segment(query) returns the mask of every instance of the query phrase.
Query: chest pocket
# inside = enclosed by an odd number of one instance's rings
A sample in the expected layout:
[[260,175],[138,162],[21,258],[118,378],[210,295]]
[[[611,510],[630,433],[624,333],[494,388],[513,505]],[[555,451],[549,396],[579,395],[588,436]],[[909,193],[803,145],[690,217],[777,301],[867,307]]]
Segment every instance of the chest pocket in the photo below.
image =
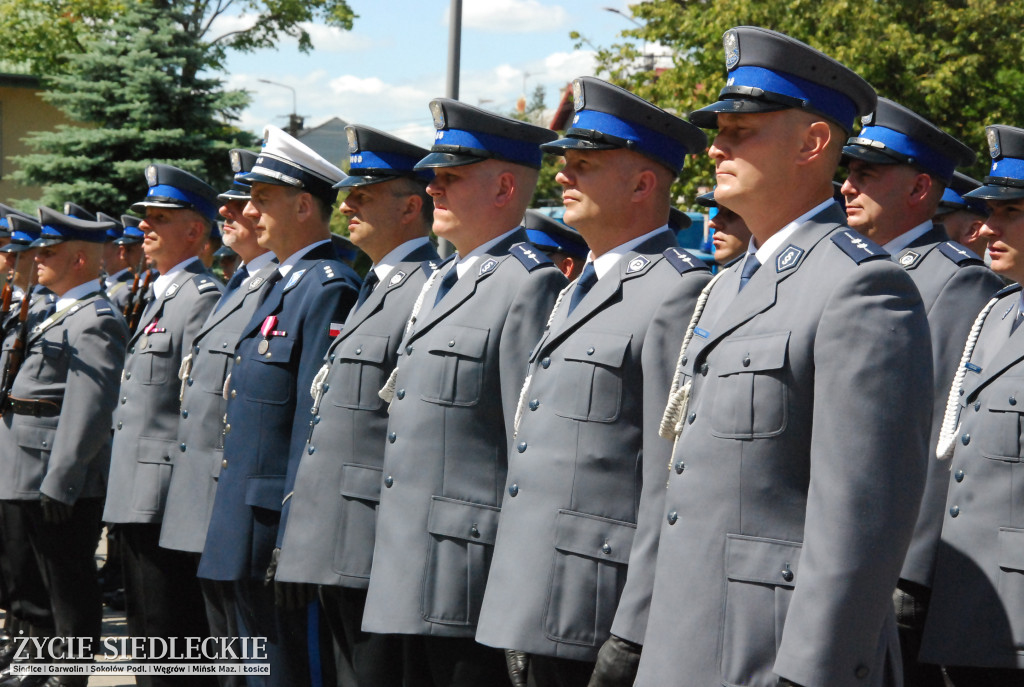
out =
[[620,411],[623,379],[623,364],[630,346],[631,335],[595,332],[588,332],[567,343],[559,369],[558,384],[561,391],[554,406],[555,412],[562,417],[585,421],[609,423],[617,419]]
[[788,417],[788,393],[785,377],[785,370],[790,332],[780,332],[771,334],[726,340],[719,345],[709,357],[709,371],[717,376],[710,382],[710,422],[713,435],[721,437],[746,439],[770,437],[783,433]]
[[976,429],[970,432],[977,440],[980,453],[990,459],[1011,462],[1021,462],[1021,438],[1022,430],[1021,415],[1024,411],[1024,379],[1011,377],[994,381],[982,394],[985,398],[981,403],[980,410],[975,410],[974,402],[961,407],[961,419],[966,428],[973,424],[974,416],[978,414]]
[[259,402],[277,404],[286,404],[292,397],[294,381],[290,365],[294,343],[292,339],[283,336],[273,337],[267,340],[268,344],[264,353],[258,351],[264,338],[258,336],[253,340],[247,342],[248,359],[244,361],[243,365],[255,365],[260,367],[245,375],[246,385],[244,392],[246,397]]
[[225,380],[232,364],[235,352],[235,348],[241,332],[234,331],[230,332],[215,329],[204,336],[203,354],[205,358],[202,363],[202,372],[199,382],[203,391],[216,394],[222,393]]
[[489,330],[460,326],[453,326],[446,329],[441,338],[430,343],[428,352],[431,357],[427,363],[429,377],[422,400],[443,405],[462,406],[471,406],[476,404],[480,398],[484,376],[485,360]]
[[384,403],[377,393],[386,381],[384,366],[388,350],[389,336],[362,335],[354,334],[343,341],[336,351],[337,369],[331,381],[331,387],[327,393],[334,404],[345,408],[363,410],[379,410]]
[[62,382],[66,380],[70,358],[70,346],[65,342],[42,339],[37,345],[38,349],[29,353],[38,353],[38,355],[30,355],[26,361],[25,372],[31,377],[43,383],[49,383]]
[[138,363],[139,380],[142,384],[153,385],[161,385],[177,377],[179,363],[172,359],[173,346],[172,335],[168,332],[156,332],[151,334],[143,334],[138,340],[135,346]]

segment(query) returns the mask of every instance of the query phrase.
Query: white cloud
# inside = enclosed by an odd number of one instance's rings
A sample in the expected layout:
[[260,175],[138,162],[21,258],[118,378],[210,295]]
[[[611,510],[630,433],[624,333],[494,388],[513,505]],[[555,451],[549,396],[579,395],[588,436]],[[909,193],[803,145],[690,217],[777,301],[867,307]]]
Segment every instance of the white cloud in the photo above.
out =
[[[317,53],[341,53],[372,50],[376,46],[371,38],[356,32],[345,31],[338,28],[303,21],[299,26],[308,33]],[[225,34],[249,29],[256,23],[258,16],[253,14],[241,14],[237,15],[220,15],[212,24],[207,37],[211,40]],[[276,49],[297,47],[297,39],[290,37],[282,37]]]
[[[462,27],[496,33],[519,33],[536,32],[540,26],[546,31],[561,29],[566,25],[569,16],[566,10],[559,5],[546,5],[536,0],[466,0],[463,5],[462,20]],[[442,23],[447,26],[449,22],[449,11],[445,10]]]

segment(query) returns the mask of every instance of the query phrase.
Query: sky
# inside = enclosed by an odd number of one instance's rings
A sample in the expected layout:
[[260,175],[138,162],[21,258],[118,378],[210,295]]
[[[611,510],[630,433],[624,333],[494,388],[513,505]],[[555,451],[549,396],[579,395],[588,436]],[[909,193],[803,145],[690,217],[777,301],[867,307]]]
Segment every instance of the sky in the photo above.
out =
[[[273,50],[231,54],[225,79],[227,87],[250,91],[252,102],[242,115],[240,126],[260,136],[266,123],[284,127],[293,108],[303,116],[307,129],[333,117],[381,129],[428,148],[434,135],[427,103],[446,94],[449,0],[348,0],[357,16],[352,31],[345,32],[318,25],[306,25],[315,46],[307,55],[299,52],[295,41],[288,39]],[[460,101],[504,114],[511,112],[524,92],[530,96],[538,84],[545,86],[547,107],[555,107],[563,88],[576,76],[594,74],[594,46],[606,47],[623,40],[618,33],[634,27],[626,2],[619,0],[463,0]],[[218,19],[209,36],[252,23],[252,18],[237,15]],[[588,41],[577,51],[569,32],[578,31]],[[261,78],[284,85],[262,83]]]

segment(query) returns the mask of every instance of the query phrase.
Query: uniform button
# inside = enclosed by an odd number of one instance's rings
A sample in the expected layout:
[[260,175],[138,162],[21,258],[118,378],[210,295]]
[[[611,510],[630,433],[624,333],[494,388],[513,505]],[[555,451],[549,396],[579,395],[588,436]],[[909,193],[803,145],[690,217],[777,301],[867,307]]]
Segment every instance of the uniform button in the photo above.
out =
[[695,420],[696,419],[696,415],[695,413],[691,413],[687,418],[688,424],[692,424]]
[[134,346],[133,346],[128,349],[128,353],[130,354],[134,354],[135,350]]
[[232,398],[236,398],[237,396],[237,391],[234,389],[232,389],[230,393],[230,397]]
[[49,445],[48,444],[46,440],[43,440],[41,443],[42,447],[45,448]]
[[679,461],[675,463],[674,468],[677,474],[681,474],[685,470],[685,466],[684,462],[680,461]]
[[399,389],[399,390],[395,392],[395,396],[397,396],[399,401],[401,401],[404,397],[405,399],[405,389]]
[[322,388],[323,392],[327,392],[329,389],[329,383],[325,383],[327,382],[323,383]]
[[966,446],[970,443],[970,434],[968,433],[964,433],[966,434],[962,435],[961,440],[962,444]]
[[228,466],[228,462],[225,458],[223,461],[222,459],[222,469],[226,469]]
[[121,402],[122,405],[126,404],[127,399],[126,397],[122,397]]
[[523,453],[526,451],[527,447],[527,442],[523,441],[518,444],[517,449],[519,453]]
[[387,475],[384,479],[384,484],[386,488],[391,488],[393,485],[394,481],[393,476],[389,475]]
[[307,449],[307,454],[311,455],[315,453],[315,446],[310,445]]
[[958,506],[954,505],[949,508],[949,513],[951,517],[956,518],[959,514],[960,510]]
[[974,406],[974,410],[977,412],[980,411],[981,404],[979,403],[981,402],[975,402]]
[[959,395],[964,395],[965,391],[964,389],[960,389],[959,391]]
[[126,380],[130,380],[132,375],[132,373],[130,372],[126,372],[125,375]]
[[330,362],[334,362],[336,355],[337,354],[332,353],[331,355],[330,353],[329,360]]
[[863,679],[869,676],[870,670],[867,666],[862,664],[858,666],[855,670],[855,676],[859,679]]
[[355,350],[355,354],[357,355],[361,355],[362,349],[363,348],[359,347]]
[[791,582],[794,578],[794,574],[787,563],[784,568],[780,573],[783,580],[787,582]]
[[188,386],[192,386],[194,381],[193,378],[189,377],[186,382]]
[[612,548],[608,542],[606,540],[601,548],[602,552],[607,555],[611,554],[612,550]]
[[320,424],[319,423],[322,418],[318,415],[316,415],[311,422],[312,425]]
[[508,487],[509,496],[514,497],[518,495],[519,489],[518,485],[515,482]]
[[454,347],[455,343],[455,340],[453,339],[448,342],[448,347]]
[[750,360],[749,356],[745,356],[742,361],[742,365],[745,367],[749,366],[751,361]]
[[529,402],[529,407],[531,411],[536,411],[540,404],[538,399],[534,399]]
[[673,510],[668,513],[667,520],[670,525],[674,525],[678,519],[678,512]]
[[[227,344],[228,343],[224,342],[222,344],[222,349],[226,349],[227,348]],[[195,352],[198,353],[199,351],[198,347],[196,347]]]
[[688,361],[688,356],[683,356],[680,362],[683,366],[687,365]]
[[965,474],[963,470],[959,469],[955,472],[954,476],[955,480],[959,483],[963,481]]
[[550,358],[546,357],[541,360],[541,366],[546,369],[550,366]]
[[224,432],[225,434],[230,433],[231,429],[231,425],[230,424],[226,424],[224,430]]
[[197,346],[193,346],[193,352],[197,354],[199,353],[199,347]]
[[595,351],[594,347],[589,347],[586,352],[588,356],[589,355],[593,355]]
[[241,363],[242,359],[240,355],[236,355],[235,360],[235,362],[236,364]]
[[476,523],[473,523],[470,529],[470,533],[471,537],[476,538],[480,538],[480,532]]
[[187,446],[186,443],[182,442],[179,447],[181,452],[185,452],[187,450]]
[[1015,406],[1017,402],[1014,396],[1010,396],[1012,397],[1009,397],[1008,401],[1011,406]]
[[700,372],[702,376],[706,376],[708,374],[709,368],[708,363],[703,363],[700,368]]
[[406,354],[410,356],[413,351],[413,349],[412,345],[407,345],[405,349]]
[[121,430],[123,426],[123,422],[119,421],[117,424],[117,429],[120,430]]
[[181,413],[181,415],[183,419],[187,419],[188,417],[188,412],[187,410],[183,410]]
[[394,444],[397,438],[397,434],[395,432],[391,432],[390,434],[389,432],[388,439],[389,443],[390,443]]

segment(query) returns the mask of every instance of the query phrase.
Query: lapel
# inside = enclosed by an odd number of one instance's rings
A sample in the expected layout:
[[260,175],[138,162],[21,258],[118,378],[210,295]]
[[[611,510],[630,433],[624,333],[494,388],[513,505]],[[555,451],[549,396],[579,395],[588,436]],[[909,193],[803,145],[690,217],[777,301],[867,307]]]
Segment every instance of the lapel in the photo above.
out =
[[597,283],[569,315],[568,308],[572,295],[572,289],[566,293],[553,322],[543,341],[534,351],[548,350],[581,326],[599,312],[615,303],[620,302],[624,282],[640,277],[649,272],[657,262],[663,258],[662,252],[670,247],[679,246],[671,231],[664,231],[654,235],[621,257],[615,268],[603,277]]
[[942,226],[935,224],[931,229],[915,239],[904,249],[897,254],[892,256],[893,260],[907,269],[913,269],[923,262],[924,258],[941,244],[949,240]]
[[[310,273],[320,261],[327,259],[336,259],[336,254],[331,244],[327,243],[316,247],[310,250],[297,261],[286,277],[279,278],[270,287],[264,300],[256,309],[246,328],[241,334],[240,339],[244,338],[260,328],[267,316],[280,312],[285,294],[300,282],[295,281],[297,273],[302,272],[299,281],[315,277]],[[271,278],[277,276],[277,264],[271,274]]]
[[[1016,314],[1019,295],[1019,289],[1014,289],[1012,298],[1006,299],[1009,303],[997,303],[987,317],[975,351],[982,346],[994,346],[998,347],[991,359],[983,361],[981,373],[967,373],[963,386],[965,400],[970,397],[1024,357],[1024,327],[1020,327],[1011,334],[1012,324]],[[976,361],[980,356],[972,355]]]
[[178,294],[183,285],[197,275],[207,273],[206,267],[197,259],[190,262],[172,283],[166,289],[163,296],[153,303],[151,307],[147,307],[140,320],[131,341],[133,342],[144,333],[146,326],[161,316],[164,305]]
[[[477,289],[477,285],[498,271],[501,262],[509,258],[509,251],[514,244],[528,241],[525,231],[521,227],[493,246],[474,264],[473,271],[462,276],[439,303],[420,315],[415,329],[409,336],[410,342],[431,328],[473,295]],[[432,306],[436,294],[440,286],[441,278],[437,278],[425,297],[424,308]],[[453,263],[452,269],[456,269]]]
[[196,336],[197,340],[241,307],[248,299],[258,297],[262,287],[277,268],[277,260],[272,260],[241,284],[222,307],[211,312],[208,318]]
[[[845,213],[834,204],[797,228],[789,238],[753,276],[742,291],[738,291],[742,261],[738,262],[719,281],[712,290],[705,313],[718,313],[717,321],[704,318],[698,325],[707,336],[697,333],[691,341],[694,355],[689,356],[692,361],[700,351],[710,348],[735,329],[772,307],[776,303],[778,286],[797,272],[807,263],[807,254],[838,227],[845,224]],[[786,266],[786,258],[795,255],[796,263],[793,267]]]
[[351,316],[346,322],[337,340],[342,340],[361,323],[382,309],[388,296],[393,292],[403,287],[411,276],[422,269],[425,261],[438,259],[438,255],[432,244],[420,245],[411,252],[398,264],[387,273],[364,303],[358,308],[354,310]]

